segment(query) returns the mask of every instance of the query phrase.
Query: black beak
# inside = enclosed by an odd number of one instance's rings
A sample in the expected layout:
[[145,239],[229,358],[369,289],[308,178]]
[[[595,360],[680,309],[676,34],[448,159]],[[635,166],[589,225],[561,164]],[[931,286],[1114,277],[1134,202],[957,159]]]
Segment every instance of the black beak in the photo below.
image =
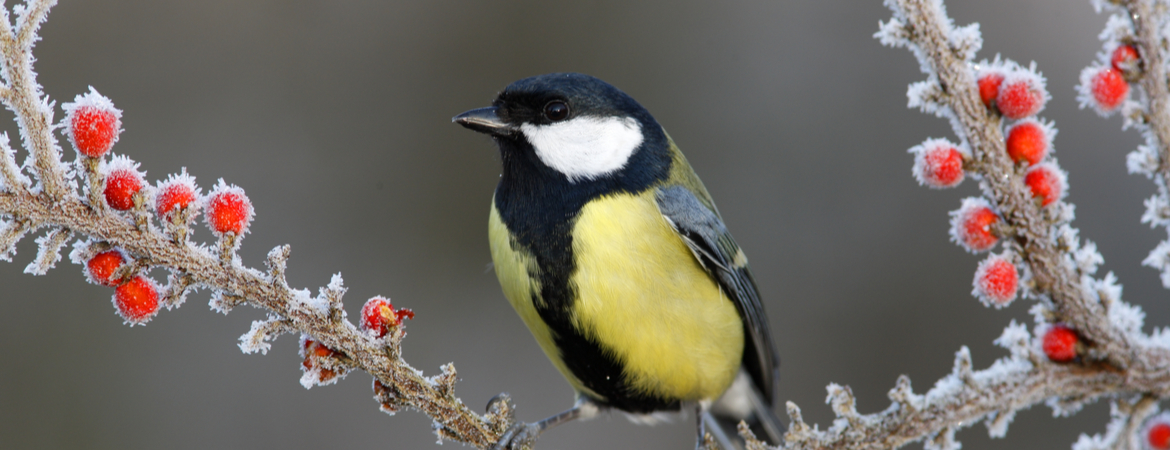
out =
[[474,131],[499,136],[507,136],[512,134],[516,131],[515,127],[501,120],[497,113],[497,107],[491,106],[467,111],[452,118],[452,121]]

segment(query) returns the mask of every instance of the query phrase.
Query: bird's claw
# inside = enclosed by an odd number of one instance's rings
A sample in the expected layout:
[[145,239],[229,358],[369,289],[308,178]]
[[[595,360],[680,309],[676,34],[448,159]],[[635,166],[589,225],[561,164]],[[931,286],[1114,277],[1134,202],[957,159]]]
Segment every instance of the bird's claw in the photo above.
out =
[[509,393],[503,392],[490,399],[486,408],[487,413],[494,415],[512,424],[501,436],[497,443],[493,446],[493,450],[526,450],[532,448],[536,439],[543,429],[536,423],[515,422],[515,408]]
[[515,408],[509,393],[503,392],[490,399],[485,409],[487,413],[506,419],[510,423],[515,421]]
[[525,423],[521,422],[515,424],[504,433],[493,447],[493,450],[531,450],[536,440],[541,433],[542,430],[538,423]]

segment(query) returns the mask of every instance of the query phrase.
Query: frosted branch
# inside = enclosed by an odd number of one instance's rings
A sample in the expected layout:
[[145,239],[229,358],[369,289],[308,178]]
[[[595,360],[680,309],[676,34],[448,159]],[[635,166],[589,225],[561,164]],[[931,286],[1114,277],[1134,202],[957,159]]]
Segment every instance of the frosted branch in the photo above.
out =
[[34,0],[24,5],[18,5],[13,8],[17,16],[17,27],[13,36],[7,13],[2,17],[4,25],[0,27],[0,50],[3,54],[1,75],[6,83],[6,89],[0,99],[15,114],[25,149],[29,151],[34,161],[33,172],[41,182],[44,192],[55,198],[62,198],[69,193],[65,169],[61,161],[61,150],[52,134],[52,107],[42,93],[33,70],[32,48],[38,38],[37,33],[50,8],[56,4],[56,0]]
[[[1145,204],[1147,210],[1140,220],[1154,227],[1163,227],[1170,234],[1170,117],[1170,89],[1167,84],[1167,4],[1152,0],[1121,0],[1114,2],[1098,4],[1098,8],[1112,11],[1106,30],[1100,36],[1105,45],[1099,63],[1084,70],[1089,74],[1094,67],[1111,65],[1142,93],[1131,97],[1121,108],[1126,127],[1133,127],[1141,131],[1146,142],[1128,155],[1127,162],[1130,173],[1141,173],[1154,180],[1157,191]],[[1163,286],[1170,289],[1170,239],[1166,239],[1153,249],[1143,264],[1161,271]],[[1118,53],[1132,48],[1136,60],[1131,64],[1118,66],[1111,61]],[[1088,92],[1092,89],[1091,82],[1082,74],[1082,105],[1092,102]],[[1102,115],[1110,113],[1097,108]]]
[[[985,370],[973,370],[970,352],[965,346],[956,353],[952,372],[923,395],[913,393],[909,377],[901,376],[889,394],[892,404],[879,414],[857,414],[850,389],[831,383],[828,400],[838,418],[824,432],[803,422],[800,409],[789,401],[787,409],[792,423],[780,449],[864,449],[895,448],[920,439],[927,449],[956,450],[955,431],[984,419],[991,437],[1003,437],[1017,410],[1046,402],[1059,414],[1072,414],[1085,403],[1104,398],[1143,398],[1135,407],[1116,409],[1116,432],[1109,443],[1132,443],[1137,428],[1170,387],[1170,348],[1163,332],[1152,337],[1141,334],[1141,310],[1120,300],[1120,289],[1111,273],[1101,280],[1091,278],[1103,260],[1092,243],[1081,244],[1077,230],[1071,227],[1072,207],[1061,200],[1063,189],[1045,197],[1024,180],[1028,172],[1042,166],[1062,184],[1053,187],[1065,189],[1063,173],[1053,161],[1043,161],[1043,154],[1028,162],[1005,151],[1004,119],[1023,120],[1040,110],[1047,95],[1035,66],[1025,68],[997,59],[987,66],[1012,69],[1009,76],[1038,88],[1041,95],[1022,113],[1020,105],[985,103],[974,72],[983,69],[971,61],[981,44],[977,26],[955,27],[939,0],[885,0],[895,15],[875,35],[884,45],[906,47],[916,55],[928,80],[913,83],[908,91],[909,105],[948,119],[962,144],[923,144],[914,171],[921,184],[947,188],[962,180],[943,171],[949,158],[961,158],[961,170],[979,179],[984,198],[957,211],[953,239],[973,252],[985,251],[999,241],[1005,246],[1004,267],[1020,264],[1025,275],[1021,283],[1025,296],[1039,301],[1032,311],[1039,322],[1033,338],[1024,326],[1011,323],[997,343],[1012,353]],[[1016,272],[977,275],[976,292],[992,307],[998,297],[1010,301],[1017,289]],[[1071,356],[1039,349],[1050,331],[1058,328],[1079,341]],[[750,446],[761,444],[748,433],[740,432]],[[1004,286],[1011,286],[1003,295],[991,295]],[[991,215],[980,216],[985,206]]]
[[[240,339],[239,347],[246,353],[265,353],[278,334],[301,333],[315,351],[303,356],[323,382],[360,368],[373,375],[376,393],[382,407],[417,409],[434,419],[437,435],[480,448],[491,447],[514,420],[511,415],[479,415],[469,409],[454,395],[455,366],[445,364],[437,376],[428,377],[402,360],[400,346],[405,335],[397,324],[389,336],[378,338],[347,321],[341,300],[345,292],[340,275],[335,275],[315,299],[306,290],[290,288],[284,278],[290,247],[280,245],[268,255],[266,272],[243,266],[236,255],[253,214],[241,188],[220,183],[212,194],[239,195],[224,201],[229,207],[242,198],[247,208],[219,213],[212,228],[219,239],[210,247],[188,241],[188,229],[199,209],[212,207],[185,172],[158,185],[166,190],[166,211],[159,211],[149,186],[127,187],[133,205],[121,212],[107,203],[110,193],[102,179],[104,153],[116,138],[117,126],[103,122],[98,110],[82,111],[89,123],[114,127],[113,137],[103,136],[106,148],[92,156],[79,156],[85,176],[85,195],[80,195],[66,164],[62,164],[60,144],[53,135],[53,104],[45,99],[32,68],[32,49],[39,29],[55,1],[34,0],[12,8],[17,21],[14,28],[7,10],[0,7],[0,78],[0,101],[15,113],[24,148],[29,152],[32,164],[25,164],[40,185],[31,187],[31,181],[23,175],[5,136],[0,136],[0,259],[10,260],[20,239],[32,230],[44,228],[51,230],[37,240],[40,252],[26,271],[41,275],[60,259],[60,250],[74,232],[82,237],[70,259],[85,266],[91,281],[116,288],[114,303],[129,323],[145,323],[160,307],[173,308],[182,304],[189,291],[202,288],[212,292],[212,307],[224,313],[243,304],[266,310],[270,318],[256,322]],[[108,100],[92,91],[65,108],[70,115],[84,106],[111,107]],[[160,287],[145,276],[155,267],[170,270],[167,285]],[[129,302],[152,297],[154,310],[139,311],[131,304],[123,312],[120,302]],[[152,212],[159,214],[163,227],[151,225]]]
[[61,258],[60,251],[64,246],[67,240],[72,235],[68,230],[61,228],[55,228],[42,237],[35,239],[38,246],[38,252],[34,261],[25,268],[24,273],[35,275],[43,275],[57,263]]

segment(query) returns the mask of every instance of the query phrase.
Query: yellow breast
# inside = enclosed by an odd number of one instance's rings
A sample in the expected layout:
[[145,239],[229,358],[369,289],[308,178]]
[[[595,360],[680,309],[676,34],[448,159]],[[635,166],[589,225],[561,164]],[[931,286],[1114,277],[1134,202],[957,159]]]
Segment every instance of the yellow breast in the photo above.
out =
[[660,213],[651,190],[639,195],[623,194],[603,197],[590,202],[583,207],[573,228],[573,248],[576,270],[571,279],[577,295],[572,317],[574,326],[612,351],[621,362],[631,386],[643,392],[664,398],[684,400],[712,399],[722,394],[739,369],[743,348],[742,322],[733,304],[723,293]]

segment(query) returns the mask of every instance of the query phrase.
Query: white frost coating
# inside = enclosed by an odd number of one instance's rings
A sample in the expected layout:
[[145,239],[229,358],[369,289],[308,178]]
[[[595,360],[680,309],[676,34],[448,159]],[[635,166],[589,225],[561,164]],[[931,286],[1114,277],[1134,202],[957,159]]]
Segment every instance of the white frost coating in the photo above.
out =
[[11,148],[9,138],[7,132],[0,133],[0,172],[3,176],[0,179],[0,190],[12,191],[13,188],[19,187],[26,188],[31,185],[31,181],[27,176],[22,173],[20,168],[16,163],[15,157],[16,151]]
[[1053,238],[1058,245],[1068,248],[1073,249],[1080,247],[1079,234],[1079,229],[1072,227],[1067,223],[1062,223],[1057,229]]
[[603,175],[617,171],[624,167],[633,153],[644,142],[640,124],[632,118],[582,116],[567,121],[544,125],[522,124],[520,128],[543,163],[567,176],[571,183],[582,179],[591,180]]
[[989,417],[987,423],[990,438],[1005,438],[1008,428],[1008,427],[1013,420],[1016,414],[1016,410],[1010,410],[993,413],[993,417]]
[[968,61],[972,60],[977,52],[982,48],[983,42],[980,30],[980,24],[976,22],[964,26],[954,27],[948,37],[952,48],[958,50],[961,59]]
[[1140,337],[1141,330],[1144,323],[1145,313],[1140,307],[1118,300],[1111,305],[1108,311],[1108,317],[1113,326],[1135,337]]
[[14,220],[0,220],[0,260],[11,262],[12,256],[16,254],[17,249],[16,245],[28,231],[28,227],[21,223]]
[[268,321],[257,320],[252,322],[250,330],[239,338],[239,347],[243,353],[248,354],[259,352],[266,355],[267,351],[271,348],[271,343],[267,342],[274,337],[267,333]]
[[1070,417],[1081,411],[1089,402],[1096,400],[1091,400],[1072,398],[1064,398],[1052,397],[1045,400],[1045,405],[1052,409],[1054,418],[1065,417]]
[[928,436],[924,443],[924,450],[960,450],[962,447],[961,443],[955,440],[954,436],[956,429],[952,427],[948,427],[934,435]]
[[1170,288],[1170,241],[1162,241],[1156,246],[1142,262],[1142,265],[1162,271],[1160,277],[1164,287]]
[[1097,280],[1094,285],[1094,289],[1097,293],[1103,304],[1107,305],[1121,300],[1122,292],[1122,286],[1117,283],[1117,278],[1113,272],[1108,272],[1102,280]]
[[1160,193],[1152,196],[1143,202],[1146,209],[1141,218],[1141,223],[1147,223],[1153,228],[1170,224],[1170,199]]
[[293,295],[289,302],[296,308],[301,309],[323,315],[328,315],[329,311],[329,301],[323,294],[313,298],[308,289],[292,289],[291,292]]
[[936,78],[932,77],[927,80],[919,81],[910,83],[907,90],[908,108],[916,108],[925,113],[935,114],[937,116],[943,117],[950,112],[943,113],[949,110],[945,102],[941,101],[944,93]]
[[1098,266],[1104,262],[1103,256],[1098,251],[1095,243],[1091,241],[1086,241],[1083,247],[1074,250],[1073,255],[1076,262],[1076,266],[1084,273],[1088,275],[1096,274]]
[[1023,359],[1027,359],[1030,353],[1029,343],[1032,338],[1028,331],[1026,325],[1018,324],[1013,318],[1010,323],[1004,330],[1000,337],[994,340],[994,344],[1010,351],[1013,358]]
[[[1096,434],[1089,436],[1083,433],[1079,435],[1078,439],[1072,446],[1072,450],[1112,450],[1118,448],[1117,442],[1126,428],[1130,415],[1126,413],[1121,412],[1115,401],[1111,403],[1111,419],[1107,426],[1104,434]],[[1144,435],[1144,432],[1138,435]]]
[[330,283],[325,288],[321,289],[323,295],[336,295],[339,301],[340,297],[348,290],[343,285],[343,279],[340,272],[332,275]]
[[[178,276],[173,272],[168,275],[167,292],[164,294],[169,297],[162,304],[168,311],[179,307],[185,302],[186,298],[189,293],[197,290],[198,286],[189,286],[185,289],[178,289],[176,293],[174,287],[178,286],[181,281]],[[130,260],[127,256],[125,260]]]
[[62,228],[57,228],[35,239],[38,249],[38,253],[35,259],[26,266],[23,273],[35,275],[45,275],[49,269],[54,268],[56,263],[61,259],[60,251],[72,233]]
[[213,311],[226,315],[233,309],[232,303],[225,296],[224,292],[216,290],[212,294],[209,303],[209,308]]
[[70,260],[73,264],[80,265],[85,265],[92,256],[93,252],[89,249],[93,242],[91,238],[80,238],[72,244],[72,249],[69,255]]
[[[1135,33],[1131,22],[1127,17],[1117,14],[1112,14],[1107,20],[1105,27],[1097,38],[1104,43],[1105,48],[1114,48],[1124,39],[1133,37]],[[1102,62],[1107,62],[1109,56],[1103,53],[1099,55]]]

